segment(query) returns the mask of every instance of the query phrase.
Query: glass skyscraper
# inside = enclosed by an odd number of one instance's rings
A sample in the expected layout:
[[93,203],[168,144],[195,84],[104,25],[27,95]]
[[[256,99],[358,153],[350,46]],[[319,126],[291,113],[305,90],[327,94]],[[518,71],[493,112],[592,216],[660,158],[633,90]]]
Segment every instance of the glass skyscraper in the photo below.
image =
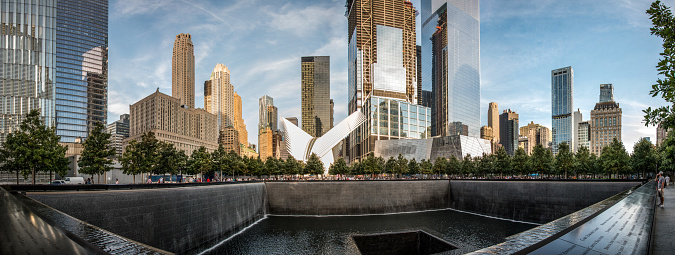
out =
[[[4,142],[8,134],[18,129],[20,123],[32,109],[41,109],[41,116],[47,125],[53,125],[55,112],[54,105],[55,90],[54,86],[56,61],[55,54],[56,48],[57,4],[55,0],[47,1],[12,0],[2,0],[0,7],[0,27],[1,31],[0,44],[0,143]],[[61,90],[56,89],[57,93]]]
[[301,58],[301,92],[302,130],[315,137],[320,137],[332,128],[332,118],[333,116],[330,95],[330,56],[307,56]]
[[89,131],[95,122],[106,123],[108,94],[107,68],[108,60],[108,0],[58,0],[56,5],[57,9],[56,22],[56,67],[55,100],[57,135],[61,136],[61,142],[74,142],[77,137],[87,137]]
[[479,137],[480,123],[480,23],[479,0],[421,0],[422,41],[422,90],[433,91],[432,115],[436,116],[431,124],[432,130],[432,135],[454,135],[458,134]]
[[566,142],[572,149],[574,137],[573,104],[573,70],[571,66],[562,68],[551,71],[552,113],[552,152],[557,155],[559,143]]

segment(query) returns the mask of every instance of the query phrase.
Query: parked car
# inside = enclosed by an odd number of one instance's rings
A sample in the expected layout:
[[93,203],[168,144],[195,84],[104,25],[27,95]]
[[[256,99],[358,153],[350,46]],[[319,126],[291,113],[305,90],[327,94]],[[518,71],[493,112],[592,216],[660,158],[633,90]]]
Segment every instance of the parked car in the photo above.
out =
[[64,180],[66,185],[67,184],[84,184],[85,182],[83,178],[84,177],[67,177]]
[[64,180],[53,180],[51,183],[51,185],[62,185],[66,184]]

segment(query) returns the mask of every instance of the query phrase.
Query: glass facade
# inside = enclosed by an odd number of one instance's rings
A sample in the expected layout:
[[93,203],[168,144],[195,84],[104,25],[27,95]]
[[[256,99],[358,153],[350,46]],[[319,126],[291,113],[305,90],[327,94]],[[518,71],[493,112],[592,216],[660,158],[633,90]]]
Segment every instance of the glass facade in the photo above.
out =
[[599,103],[608,102],[612,102],[614,101],[613,92],[613,84],[601,84],[600,86],[600,90]]
[[[271,129],[273,131],[277,131],[276,109],[273,105],[273,98],[267,95],[265,95],[259,99],[259,124],[258,133],[259,133],[267,128]],[[275,116],[270,116],[272,114]]]
[[480,123],[480,29],[479,0],[421,0],[422,39],[422,77],[431,77],[422,80],[422,89],[433,91],[434,100],[432,107],[435,118],[432,124],[432,134],[442,136],[460,133],[455,127],[465,125],[468,129],[468,136],[479,137]]
[[108,85],[107,79],[108,49],[108,0],[58,0],[56,5],[58,14],[56,18],[56,59],[55,106],[57,135],[61,135],[61,142],[74,142],[77,137],[85,138],[95,122],[106,122],[107,117]]
[[0,5],[0,128],[0,142],[4,142],[7,134],[18,129],[20,123],[32,109],[41,109],[41,116],[47,125],[53,125],[55,118],[54,108],[55,94],[54,81],[56,80],[54,68],[56,64],[55,52],[56,46],[56,1],[41,1],[3,0]]
[[418,163],[423,159],[432,161],[432,164],[439,157],[449,158],[453,156],[461,160],[466,155],[475,156],[479,156],[492,153],[490,140],[460,135],[451,135],[453,136],[438,137],[423,139],[385,140],[380,140],[375,142],[374,155],[386,159],[392,157],[397,158],[399,154],[408,160],[415,159]]
[[301,67],[302,95],[301,99],[302,111],[302,129],[309,134],[315,137],[320,137],[332,128],[332,111],[330,95],[330,56],[310,56],[301,58]]
[[372,64],[372,82],[374,90],[379,91],[393,92],[402,94],[406,94],[406,71],[403,65],[403,60],[402,29],[379,25],[376,26],[377,39],[377,62]]
[[568,145],[573,146],[574,137],[575,129],[574,131],[573,106],[573,70],[571,67],[559,68],[561,69],[552,70],[551,74],[552,108],[552,152],[556,155],[558,150],[557,145],[563,142],[567,142]]

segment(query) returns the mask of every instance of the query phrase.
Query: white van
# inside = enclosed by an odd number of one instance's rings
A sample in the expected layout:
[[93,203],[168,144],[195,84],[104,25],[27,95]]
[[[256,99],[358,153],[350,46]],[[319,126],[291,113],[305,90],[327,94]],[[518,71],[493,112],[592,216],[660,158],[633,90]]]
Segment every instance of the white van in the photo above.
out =
[[83,177],[67,177],[64,179],[65,183],[66,184],[83,184],[85,183]]

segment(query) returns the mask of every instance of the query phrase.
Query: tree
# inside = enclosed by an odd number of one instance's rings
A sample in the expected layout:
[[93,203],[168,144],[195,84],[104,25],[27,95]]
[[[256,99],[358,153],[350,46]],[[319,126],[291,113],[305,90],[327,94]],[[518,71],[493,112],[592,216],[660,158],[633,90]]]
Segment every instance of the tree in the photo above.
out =
[[319,175],[324,173],[324,167],[323,163],[315,153],[312,153],[307,161],[306,169],[305,170],[308,174]]
[[407,174],[412,175],[419,174],[420,172],[420,166],[417,162],[415,158],[414,158],[410,160],[408,164],[408,170]]
[[213,166],[210,153],[206,149],[204,146],[200,146],[197,150],[194,150],[188,161],[189,168],[191,173],[194,174],[199,173],[202,179],[205,172],[210,172]]
[[334,175],[344,175],[348,173],[349,167],[348,167],[344,158],[340,157],[332,164],[331,165],[329,169],[329,174]]
[[433,166],[431,161],[430,160],[422,159],[421,163],[420,164],[420,169],[422,174],[431,174],[432,172],[432,168]]
[[432,168],[432,173],[433,171],[434,175],[439,175],[442,173],[444,173],[447,167],[447,162],[446,158],[442,157],[437,157],[434,164]]
[[114,156],[116,153],[115,149],[110,146],[110,138],[111,134],[104,132],[105,126],[100,122],[96,122],[88,137],[83,144],[83,150],[81,156],[78,161],[81,173],[92,175],[92,181],[93,179],[93,175],[98,175],[98,183],[100,183],[100,175],[112,170],[112,161],[110,158]]
[[40,110],[34,109],[29,112],[21,123],[19,129],[8,134],[5,142],[0,150],[0,153],[3,164],[3,170],[17,173],[17,185],[19,181],[19,173],[25,178],[32,174],[32,183],[35,184],[36,180],[36,174],[41,171],[49,171],[53,170],[61,176],[65,175],[68,169],[69,160],[65,156],[67,147],[59,144],[60,137],[56,135],[56,131],[55,127],[47,127],[40,115]]
[[297,175],[299,172],[299,164],[297,160],[292,156],[289,155],[287,159],[284,164],[284,173],[290,175]]
[[605,172],[611,177],[612,174],[616,174],[617,178],[619,174],[625,174],[629,172],[630,168],[630,157],[626,151],[623,143],[614,138],[612,142],[607,146],[603,148],[602,153],[600,157],[601,162]]
[[363,167],[363,170],[365,174],[375,175],[379,173],[382,167],[378,159],[374,157],[374,153],[370,152],[367,156],[365,160],[363,160],[361,167]]
[[634,172],[641,173],[643,177],[649,172],[656,172],[657,164],[658,160],[656,150],[651,142],[643,138],[641,138],[634,146],[630,164]]
[[670,132],[666,138],[660,146],[659,151],[660,158],[658,161],[660,162],[659,171],[675,171],[675,132]]
[[593,167],[594,169],[593,163],[594,165],[593,159],[588,148],[582,145],[577,151],[575,155],[575,164],[574,166],[576,170],[576,174],[582,173],[588,175],[593,174]]
[[397,160],[396,159],[396,164],[394,168],[394,172],[396,173],[398,178],[400,178],[401,175],[407,173],[408,171],[408,160],[400,154],[399,153]]
[[554,166],[557,174],[564,174],[564,178],[567,178],[568,171],[574,170],[574,154],[571,150],[567,142],[563,142],[558,145],[558,153],[555,157]]
[[269,156],[264,163],[264,167],[269,178],[271,179],[271,176],[274,174],[278,173],[280,167],[279,166],[279,162],[276,158]]
[[154,132],[147,132],[141,136],[141,140],[138,145],[138,149],[141,156],[142,160],[138,162],[138,165],[140,173],[152,173],[158,160],[157,151],[159,146],[159,142],[156,138]]
[[230,171],[232,171],[232,181],[236,180],[235,179],[235,174],[240,174],[246,167],[245,163],[243,160],[235,151],[231,150],[228,154],[228,159],[230,163]]
[[219,173],[219,178],[223,178],[223,173],[224,171],[226,175],[230,170],[231,164],[229,154],[222,145],[219,145],[218,149],[214,151],[211,155],[213,162],[213,171]]
[[450,174],[454,176],[460,173],[461,169],[461,163],[455,155],[451,155],[449,159],[448,160],[447,168],[446,169],[446,173]]
[[550,150],[543,148],[542,144],[537,144],[533,149],[532,155],[530,158],[530,163],[532,167],[533,172],[541,175],[548,174],[551,168],[551,161]]
[[178,173],[181,169],[180,169],[182,162],[179,162],[184,159],[177,149],[172,144],[164,142],[159,142],[157,150],[157,164],[153,168],[152,174],[158,174],[156,175],[168,173],[171,175],[174,175]]
[[395,168],[397,164],[397,160],[392,157],[390,157],[386,162],[383,169],[383,173],[387,174],[388,173],[392,174],[395,172]]
[[473,159],[470,154],[466,154],[462,161],[462,172],[465,174],[471,174],[475,172],[476,167],[474,162]]
[[675,128],[675,32],[672,27],[675,27],[675,19],[669,7],[663,4],[659,1],[655,1],[647,11],[654,26],[650,29],[652,34],[661,38],[663,42],[663,52],[659,54],[663,57],[657,65],[658,74],[664,76],[664,79],[658,78],[656,84],[652,85],[652,90],[649,92],[652,97],[660,96],[671,105],[663,106],[656,109],[649,108],[642,111],[646,114],[644,115],[645,125],[656,125],[661,124],[663,128],[670,129]]
[[521,176],[529,174],[529,157],[523,148],[520,147],[515,151],[512,162],[513,172]]
[[135,183],[135,179],[136,175],[141,173],[140,169],[142,162],[143,158],[142,154],[140,150],[140,144],[135,139],[130,141],[126,147],[124,152],[120,160],[121,161],[123,173],[129,175],[133,175],[134,185]]
[[495,155],[495,169],[500,172],[500,177],[503,177],[504,172],[505,173],[510,173],[512,169],[512,165],[510,156],[509,156],[504,148],[505,147],[500,147]]
[[495,167],[495,154],[486,154],[484,153],[481,158],[477,161],[476,174],[480,176],[486,176],[494,173]]

